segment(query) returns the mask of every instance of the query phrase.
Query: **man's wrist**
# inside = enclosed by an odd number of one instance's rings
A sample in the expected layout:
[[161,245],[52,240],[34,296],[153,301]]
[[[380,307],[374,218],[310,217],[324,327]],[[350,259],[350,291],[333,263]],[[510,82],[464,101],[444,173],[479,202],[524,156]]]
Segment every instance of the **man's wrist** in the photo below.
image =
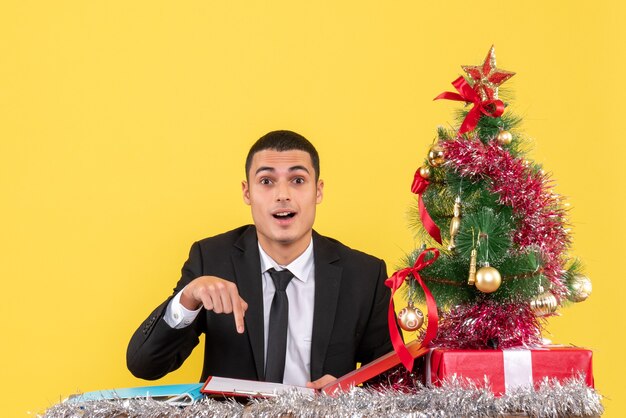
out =
[[163,318],[170,327],[178,329],[187,327],[189,325],[195,320],[200,311],[200,307],[192,310],[187,308],[180,302],[185,289],[174,296],[168,305],[165,314]]
[[193,292],[190,285],[187,285],[180,293],[180,298],[179,300],[181,305],[185,308],[190,311],[195,311],[199,309],[202,305],[202,303],[197,301],[193,296],[191,296],[192,292]]

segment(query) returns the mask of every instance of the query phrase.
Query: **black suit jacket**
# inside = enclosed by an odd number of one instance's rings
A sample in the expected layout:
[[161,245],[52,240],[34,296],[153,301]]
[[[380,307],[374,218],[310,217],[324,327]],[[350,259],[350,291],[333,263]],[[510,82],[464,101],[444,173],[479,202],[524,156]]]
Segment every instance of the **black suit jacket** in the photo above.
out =
[[[242,335],[236,332],[233,315],[202,310],[192,325],[182,329],[172,329],[162,318],[171,297],[155,309],[131,337],[127,352],[127,366],[135,376],[146,379],[157,379],[178,368],[198,343],[200,334],[205,333],[205,352],[202,382],[210,375],[256,380],[264,380],[264,343],[263,302],[260,260],[255,227],[250,225],[194,243],[172,297],[193,279],[205,275],[213,275],[236,283],[241,296],[249,305],[245,315],[245,331]],[[387,325],[387,314],[390,292],[383,284],[387,276],[384,262],[361,252],[353,250],[336,241],[313,232],[315,275],[315,292],[311,355],[311,379],[315,380],[328,373],[338,377],[354,369],[357,362],[366,363],[392,350]]]

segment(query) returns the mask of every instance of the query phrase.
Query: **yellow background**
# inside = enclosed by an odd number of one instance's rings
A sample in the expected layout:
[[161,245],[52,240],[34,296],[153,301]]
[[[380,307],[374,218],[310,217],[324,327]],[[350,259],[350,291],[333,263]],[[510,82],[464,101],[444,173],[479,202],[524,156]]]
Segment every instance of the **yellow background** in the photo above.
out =
[[[593,348],[597,389],[606,397],[607,417],[626,413],[623,396],[624,348],[621,337],[624,327],[624,150],[623,128],[625,8],[622,2],[510,1],[327,1],[321,2],[273,1],[3,1],[0,6],[0,274],[2,289],[0,308],[0,383],[3,417],[40,412],[73,392],[149,384],[132,377],[125,367],[126,342],[141,320],[171,292],[192,241],[250,222],[249,210],[240,199],[244,155],[253,141],[271,129],[294,129],[311,139],[321,152],[325,195],[315,229],[387,260],[390,272],[404,253],[417,245],[407,227],[405,212],[413,199],[408,187],[440,124],[451,123],[459,103],[431,101],[461,73],[460,64],[480,64],[491,44],[495,44],[500,68],[518,72],[505,86],[516,94],[512,110],[526,118],[522,130],[536,141],[531,156],[554,174],[558,192],[569,198],[574,241],[571,253],[583,259],[595,290],[589,301],[566,309],[549,326],[553,341]],[[199,377],[201,360],[197,349],[190,361],[159,383],[195,382]]]

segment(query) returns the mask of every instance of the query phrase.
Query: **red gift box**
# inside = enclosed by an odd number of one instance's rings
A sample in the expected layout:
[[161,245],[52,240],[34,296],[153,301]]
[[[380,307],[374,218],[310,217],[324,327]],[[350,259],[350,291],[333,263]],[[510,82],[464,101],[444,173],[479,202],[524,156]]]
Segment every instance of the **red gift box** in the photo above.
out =
[[530,350],[522,349],[494,350],[468,350],[437,348],[431,350],[426,359],[425,376],[425,384],[430,385],[439,385],[442,380],[448,379],[455,375],[459,378],[469,379],[481,385],[485,383],[486,378],[496,396],[517,387],[534,385],[542,381],[544,377],[561,381],[583,374],[586,384],[590,387],[594,387],[592,368],[592,351],[580,348],[548,346]]

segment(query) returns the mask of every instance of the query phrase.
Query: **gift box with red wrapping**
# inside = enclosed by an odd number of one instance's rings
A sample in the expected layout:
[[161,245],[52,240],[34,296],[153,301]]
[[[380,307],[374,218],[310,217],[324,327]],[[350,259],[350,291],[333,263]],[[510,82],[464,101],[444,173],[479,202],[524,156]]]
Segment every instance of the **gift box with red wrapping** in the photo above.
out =
[[438,385],[441,381],[452,378],[455,374],[458,378],[469,379],[482,386],[488,380],[493,392],[498,395],[517,387],[536,385],[545,378],[562,380],[583,375],[588,386],[594,387],[592,368],[592,351],[573,347],[547,346],[531,350],[521,349],[491,350],[468,350],[441,348],[432,349],[426,357],[424,371],[424,380],[426,385]]

